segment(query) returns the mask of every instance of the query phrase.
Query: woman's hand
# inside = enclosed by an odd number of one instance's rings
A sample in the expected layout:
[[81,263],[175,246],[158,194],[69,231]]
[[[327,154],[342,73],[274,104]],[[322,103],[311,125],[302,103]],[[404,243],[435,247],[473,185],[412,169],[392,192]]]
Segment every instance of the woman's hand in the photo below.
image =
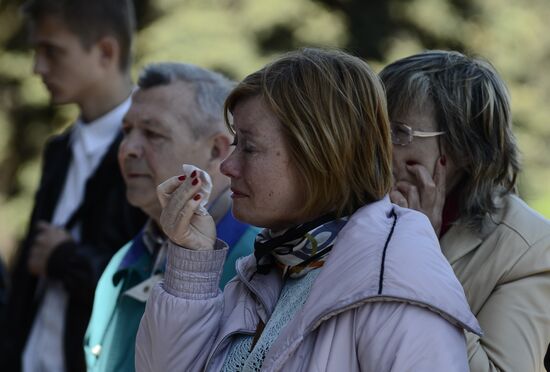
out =
[[209,250],[213,249],[216,238],[216,227],[213,219],[209,214],[205,215],[194,214],[201,201],[202,195],[198,194],[202,182],[197,172],[194,177],[187,177],[183,176],[170,178],[157,187],[157,193],[161,205],[163,209],[161,214],[160,221],[161,228],[171,241],[186,248],[194,250]]
[[419,164],[411,165],[406,165],[409,172],[415,176],[415,184],[404,181],[397,181],[389,195],[392,202],[402,207],[418,210],[426,215],[429,219],[438,237],[440,232],[442,223],[442,214],[446,196],[446,187],[445,180],[446,172],[441,160],[438,160],[435,166],[433,178],[425,167]]

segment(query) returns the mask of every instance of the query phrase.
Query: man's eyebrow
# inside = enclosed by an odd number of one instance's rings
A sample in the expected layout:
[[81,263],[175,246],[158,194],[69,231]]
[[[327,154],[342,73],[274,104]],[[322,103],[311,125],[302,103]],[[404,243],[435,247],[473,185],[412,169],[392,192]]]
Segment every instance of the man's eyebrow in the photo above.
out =
[[145,118],[143,119],[139,118],[137,121],[143,125],[147,127],[152,128],[159,129],[163,131],[171,132],[171,128],[163,123],[163,121],[161,120],[149,118]]
[[157,121],[153,120],[149,118],[144,118],[146,119],[139,118],[132,120],[125,116],[124,118],[123,116],[122,123],[125,124],[129,124],[138,123],[146,125],[146,126],[163,127],[161,123]]

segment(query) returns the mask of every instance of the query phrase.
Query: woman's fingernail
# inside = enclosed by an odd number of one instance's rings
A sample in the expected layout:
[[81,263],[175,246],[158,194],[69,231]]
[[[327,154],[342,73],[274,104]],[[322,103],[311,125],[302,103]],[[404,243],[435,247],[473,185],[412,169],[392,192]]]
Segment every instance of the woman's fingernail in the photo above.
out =
[[196,194],[193,198],[193,200],[198,201],[201,197],[201,195],[200,194]]
[[440,162],[442,166],[445,166],[446,164],[446,156],[444,155],[442,155],[440,159]]
[[198,172],[194,171],[191,173],[191,177],[193,178],[196,177],[197,173]]
[[183,181],[187,178],[186,177],[185,175],[182,175],[178,177],[178,180]]
[[194,180],[193,178],[192,185],[197,185],[198,184],[198,180],[196,177]]

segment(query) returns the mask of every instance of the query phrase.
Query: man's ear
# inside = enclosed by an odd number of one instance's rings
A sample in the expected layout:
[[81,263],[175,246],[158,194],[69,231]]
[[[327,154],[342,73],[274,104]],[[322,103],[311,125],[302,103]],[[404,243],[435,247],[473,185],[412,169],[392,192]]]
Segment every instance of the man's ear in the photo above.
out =
[[231,147],[232,140],[228,134],[222,133],[218,133],[213,136],[211,152],[211,159],[219,159],[219,161],[223,161],[229,154]]
[[114,37],[110,36],[104,36],[96,44],[99,50],[100,56],[100,60],[103,67],[108,67],[114,64],[118,67],[120,56],[120,48],[118,42]]
[[228,134],[222,133],[217,133],[211,137],[211,147],[209,164],[209,168],[214,166],[214,169],[218,169],[220,163],[228,156],[231,149],[231,144],[232,140]]

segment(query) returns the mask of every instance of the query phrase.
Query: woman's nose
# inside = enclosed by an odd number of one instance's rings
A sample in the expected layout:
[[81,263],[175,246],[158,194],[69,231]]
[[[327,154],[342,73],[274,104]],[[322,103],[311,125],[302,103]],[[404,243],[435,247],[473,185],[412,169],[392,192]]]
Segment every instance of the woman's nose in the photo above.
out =
[[230,178],[236,178],[238,175],[237,161],[234,149],[229,156],[220,164],[220,172],[224,175]]

